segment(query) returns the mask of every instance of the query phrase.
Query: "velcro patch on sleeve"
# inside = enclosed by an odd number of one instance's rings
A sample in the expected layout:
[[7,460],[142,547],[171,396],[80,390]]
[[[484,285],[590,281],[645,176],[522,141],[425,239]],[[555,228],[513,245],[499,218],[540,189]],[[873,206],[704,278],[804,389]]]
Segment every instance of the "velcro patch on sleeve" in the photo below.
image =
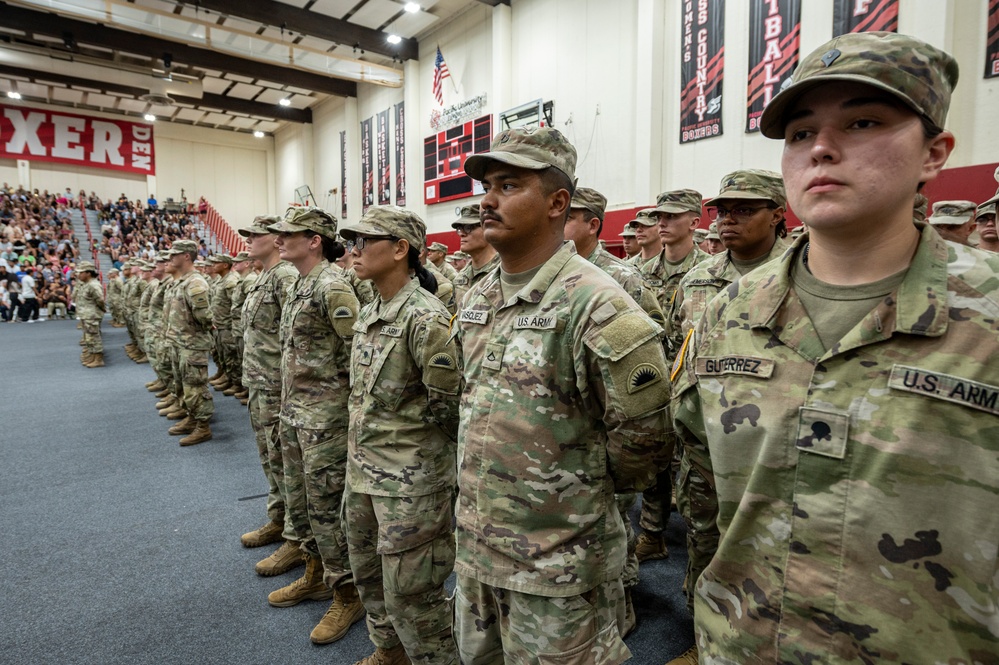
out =
[[762,378],[771,378],[775,367],[775,362],[771,359],[732,355],[719,357],[700,357],[696,360],[695,373],[699,376],[741,375]]

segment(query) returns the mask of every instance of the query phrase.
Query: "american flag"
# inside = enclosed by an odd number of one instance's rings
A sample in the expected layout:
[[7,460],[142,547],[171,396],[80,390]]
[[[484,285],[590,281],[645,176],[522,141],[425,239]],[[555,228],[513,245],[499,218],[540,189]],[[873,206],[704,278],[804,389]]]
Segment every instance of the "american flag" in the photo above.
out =
[[442,82],[444,78],[450,77],[449,70],[438,45],[436,53],[433,86],[433,94],[440,105],[443,105]]

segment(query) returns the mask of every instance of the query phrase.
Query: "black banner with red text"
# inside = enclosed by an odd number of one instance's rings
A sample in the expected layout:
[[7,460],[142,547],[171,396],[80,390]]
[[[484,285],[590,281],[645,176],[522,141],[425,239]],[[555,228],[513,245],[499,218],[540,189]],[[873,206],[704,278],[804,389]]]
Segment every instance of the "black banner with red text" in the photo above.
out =
[[377,197],[378,205],[390,205],[391,199],[392,183],[391,179],[389,154],[390,150],[389,119],[389,109],[379,112],[376,116],[377,130],[376,134],[377,178]]
[[989,0],[988,7],[985,78],[990,78],[999,76],[999,0]]
[[879,31],[897,32],[898,26],[898,0],[835,0],[834,10],[833,37],[849,33]]
[[395,115],[395,138],[396,184],[396,206],[405,207],[407,198],[406,193],[405,143],[405,101],[397,103],[394,107]]
[[366,213],[369,207],[374,204],[374,174],[373,151],[373,117],[361,121],[361,145],[362,205],[361,214]]
[[680,128],[680,143],[686,143],[722,134],[722,88],[724,73],[724,0],[682,0]]
[[347,162],[346,155],[346,130],[341,130],[340,135],[341,176],[340,190],[341,202],[341,219],[346,220],[348,211],[347,202],[347,189],[346,185],[347,181],[346,166]]
[[790,78],[799,61],[801,0],[751,0],[747,110],[746,132],[758,132],[760,118],[767,104],[780,89],[783,82]]

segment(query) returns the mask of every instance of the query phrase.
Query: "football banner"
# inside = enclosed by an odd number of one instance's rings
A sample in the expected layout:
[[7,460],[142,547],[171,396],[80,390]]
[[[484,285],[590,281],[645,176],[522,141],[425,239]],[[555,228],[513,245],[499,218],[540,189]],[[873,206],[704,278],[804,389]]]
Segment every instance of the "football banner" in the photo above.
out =
[[404,101],[398,103],[394,106],[395,114],[395,151],[396,173],[396,205],[402,207],[406,206],[406,179],[405,156],[405,124]]
[[0,157],[32,161],[53,162],[150,175],[155,175],[155,163],[153,129],[152,125],[119,120],[113,120],[25,107],[0,105]]
[[835,0],[834,10],[833,37],[848,33],[880,31],[896,32],[898,28],[898,0]]
[[724,0],[683,0],[682,7],[680,125],[680,143],[686,143],[722,134],[722,87],[724,71]]
[[366,213],[369,207],[374,204],[374,174],[372,132],[373,118],[367,118],[361,122],[361,149],[362,205],[361,214]]
[[989,0],[988,8],[985,78],[989,78],[999,76],[999,0]]
[[347,220],[347,189],[346,185],[347,181],[346,168],[347,161],[346,156],[346,131],[341,129],[340,134],[341,177],[340,189],[341,203],[341,219]]
[[378,205],[389,205],[391,201],[392,182],[390,170],[389,147],[390,138],[389,133],[389,110],[387,109],[376,114],[377,129],[376,140],[377,174],[377,197]]
[[749,69],[747,103],[747,132],[758,132],[760,119],[765,107],[780,89],[783,82],[790,78],[799,61],[801,0],[752,0],[750,13]]

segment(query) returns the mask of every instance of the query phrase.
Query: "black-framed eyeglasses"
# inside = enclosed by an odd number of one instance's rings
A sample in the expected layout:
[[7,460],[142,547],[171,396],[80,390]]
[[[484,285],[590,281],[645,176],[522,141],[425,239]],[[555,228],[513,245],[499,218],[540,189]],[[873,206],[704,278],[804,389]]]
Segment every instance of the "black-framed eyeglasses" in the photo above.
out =
[[463,235],[467,235],[472,233],[478,228],[482,225],[479,223],[470,223],[468,224],[456,224],[452,225],[454,230],[458,233]]
[[988,214],[977,217],[975,221],[979,225],[985,225],[991,222],[991,223],[996,224],[997,219],[997,215]]
[[745,206],[739,206],[729,209],[721,207],[715,206],[708,208],[708,214],[710,221],[717,221],[729,217],[736,222],[745,222],[762,209],[775,209],[772,205],[755,207]]
[[373,237],[357,236],[355,240],[354,240],[350,249],[356,248],[359,251],[363,251],[366,245],[372,242],[381,241],[385,240],[394,242],[400,239],[394,236]]

